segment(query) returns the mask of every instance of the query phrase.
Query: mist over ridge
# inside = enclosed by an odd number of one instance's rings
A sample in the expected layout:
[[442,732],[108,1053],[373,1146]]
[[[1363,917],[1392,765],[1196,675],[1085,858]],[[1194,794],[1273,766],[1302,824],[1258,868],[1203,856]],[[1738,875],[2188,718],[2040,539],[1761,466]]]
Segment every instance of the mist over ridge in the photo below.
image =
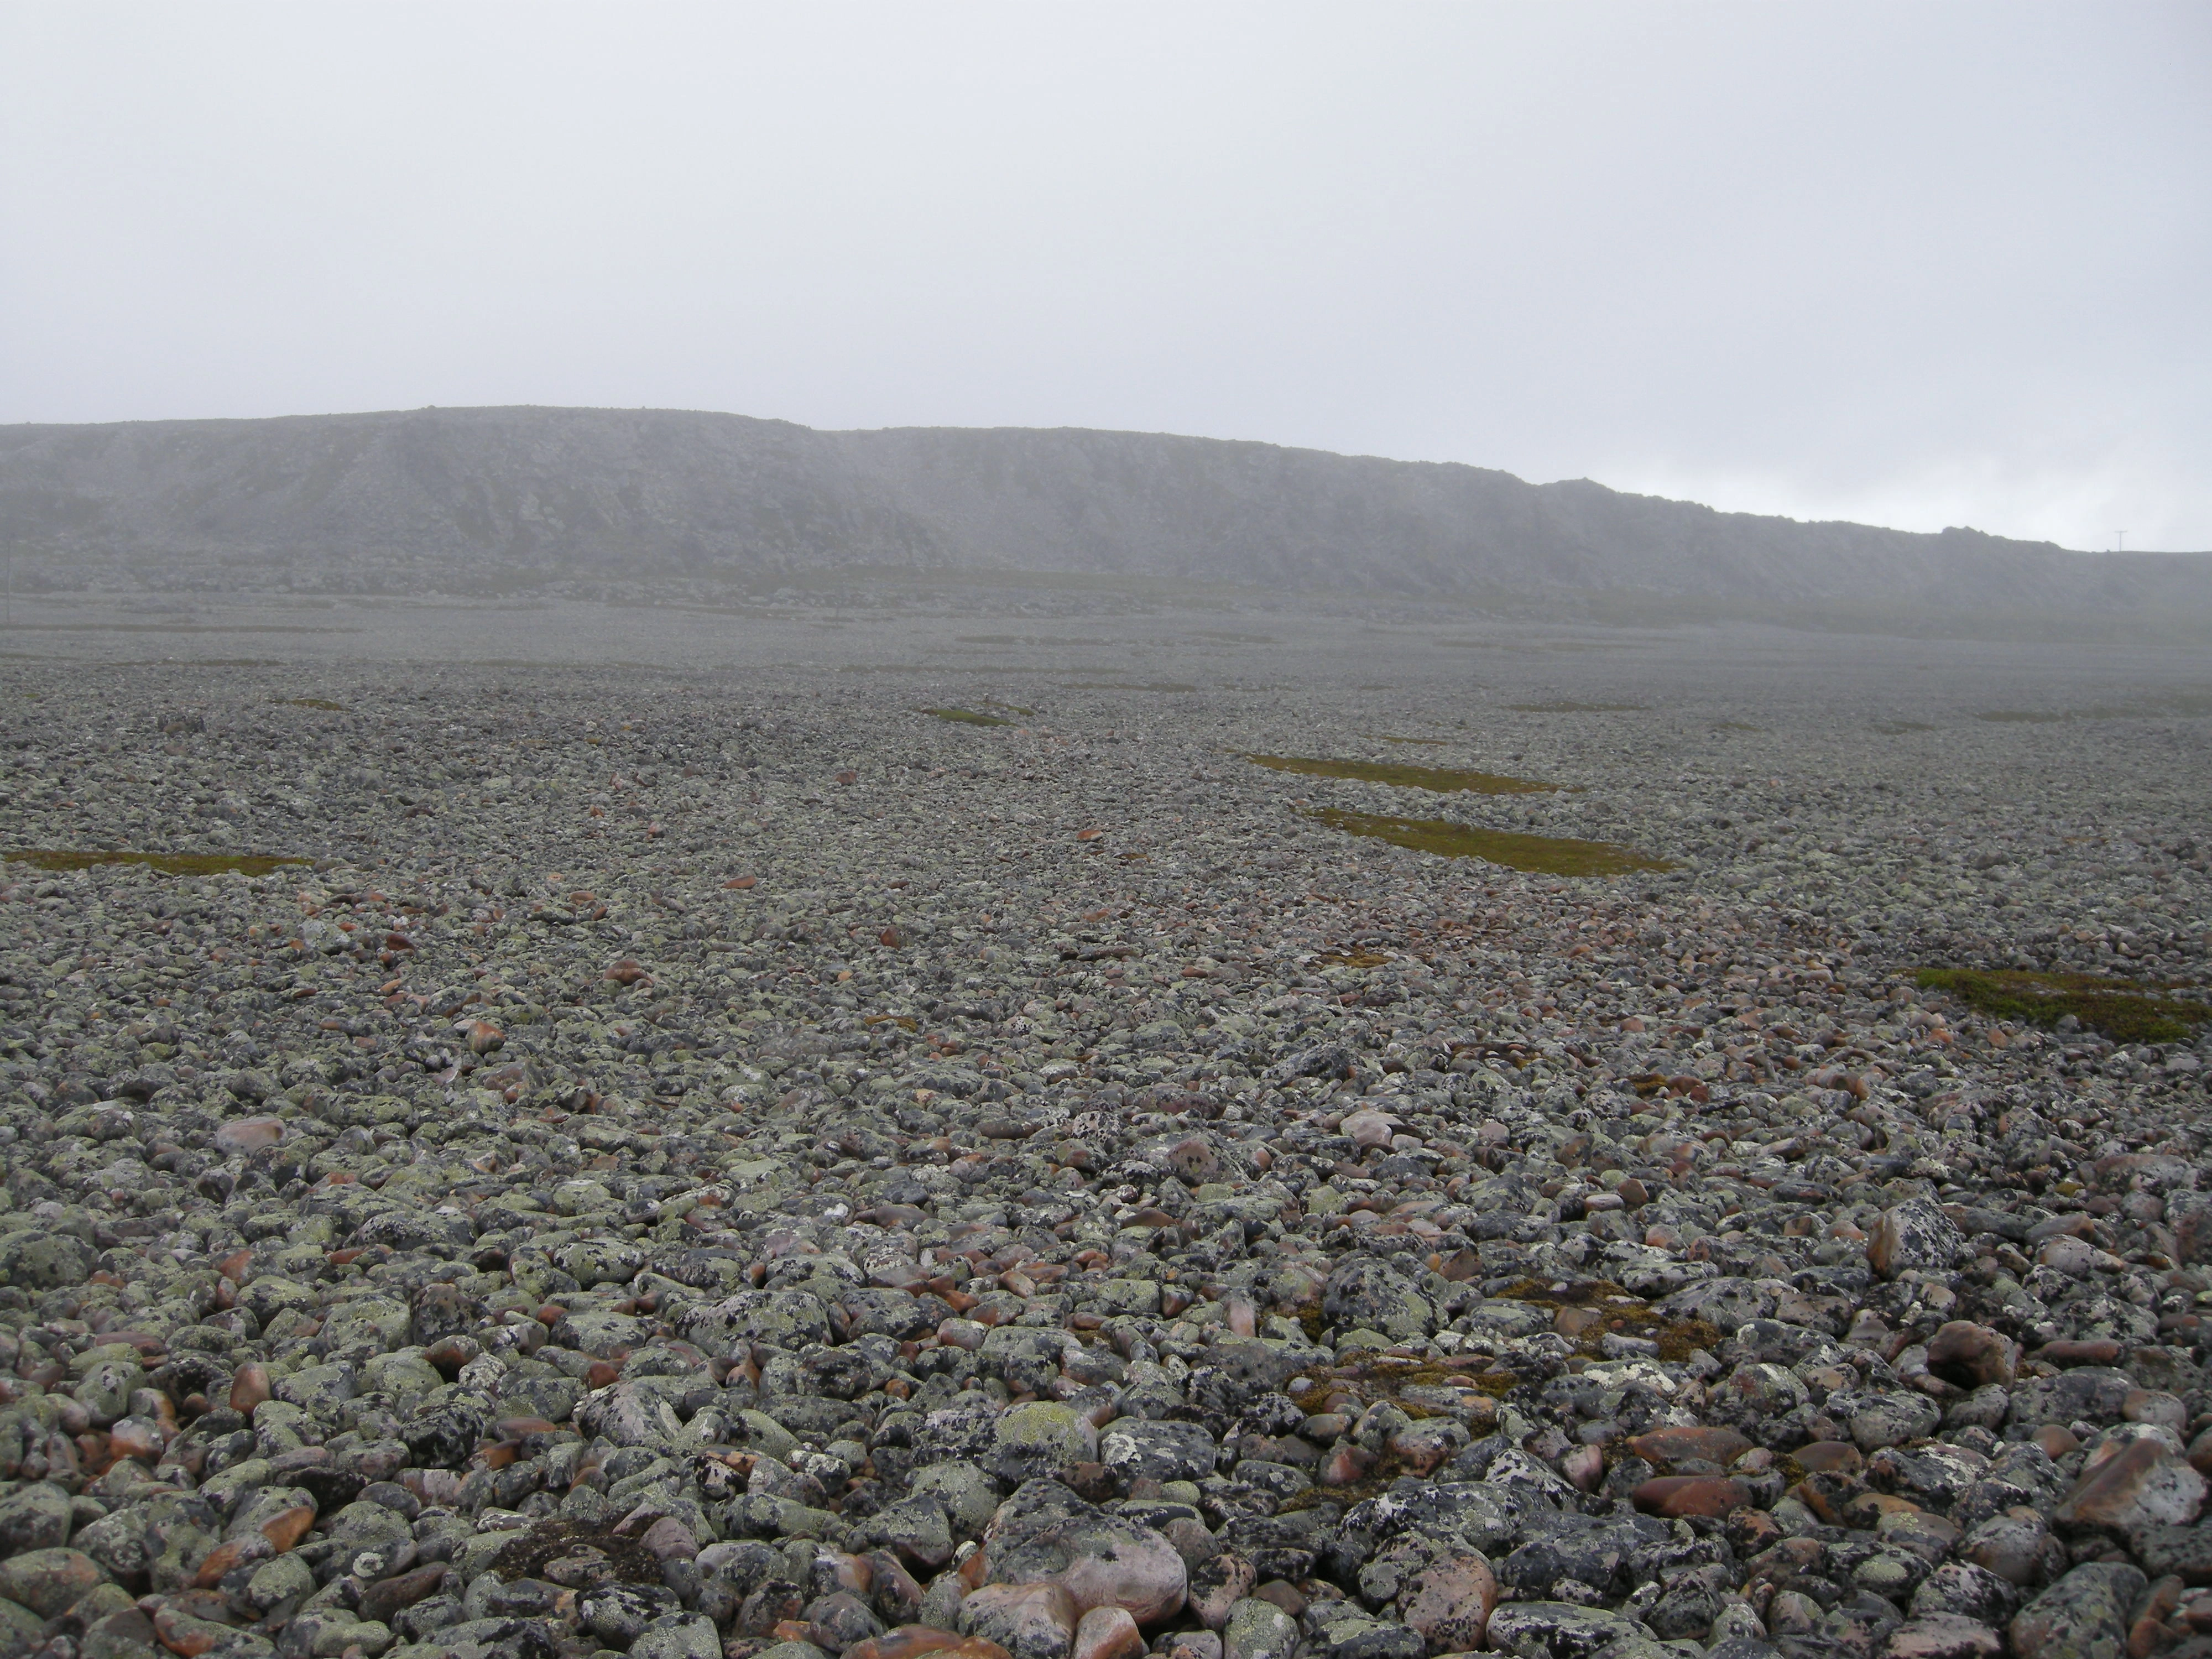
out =
[[912,428],[833,432],[742,416],[697,411],[519,407],[0,428],[0,526],[22,590],[278,588],[310,592],[591,592],[607,583],[696,593],[842,573],[878,580],[947,576],[1214,585],[1287,594],[1429,598],[1510,615],[1608,621],[1744,618],[1907,632],[2197,635],[2212,625],[2212,556],[2087,554],[1956,528],[1936,534],[1734,513],[1573,481],[1537,485],[1481,466],[1341,455],[1248,441],[1085,429]]

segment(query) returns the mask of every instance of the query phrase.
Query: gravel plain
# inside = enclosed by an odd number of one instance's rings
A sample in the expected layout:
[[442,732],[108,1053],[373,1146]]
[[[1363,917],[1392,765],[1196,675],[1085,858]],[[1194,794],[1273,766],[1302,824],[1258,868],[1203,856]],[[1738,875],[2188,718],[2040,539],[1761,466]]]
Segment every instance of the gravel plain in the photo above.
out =
[[[2203,1032],[2152,1043],[1992,1018],[1915,982],[1923,966],[2031,969],[2202,988],[2212,976],[2210,697],[2186,653],[1735,634],[1507,629],[1385,611],[1349,618],[1077,595],[1032,617],[790,598],[745,614],[365,605],[305,626],[277,600],[141,627],[128,607],[41,600],[0,660],[0,851],[116,854],[0,865],[0,1652],[77,1656],[592,1655],[953,1659],[1413,1659],[1486,1648],[1529,1659],[2143,1659],[2211,1645],[2212,1212]],[[1668,867],[1572,879],[1350,837],[1320,809],[1618,844]],[[1479,770],[1552,786],[1496,796],[1284,774],[1249,753]]]

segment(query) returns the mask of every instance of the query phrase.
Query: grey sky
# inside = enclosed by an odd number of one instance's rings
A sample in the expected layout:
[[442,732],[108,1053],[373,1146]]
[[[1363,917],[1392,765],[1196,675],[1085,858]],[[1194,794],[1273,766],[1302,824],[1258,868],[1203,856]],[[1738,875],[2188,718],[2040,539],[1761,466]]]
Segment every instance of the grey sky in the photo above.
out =
[[2075,545],[2212,549],[2212,9],[2202,4],[1479,5],[598,4],[29,4],[0,3],[0,420],[100,420],[520,402],[720,408],[825,426],[1064,424],[1166,430],[1498,466],[1538,480],[1572,476],[1753,510],[2047,537]]

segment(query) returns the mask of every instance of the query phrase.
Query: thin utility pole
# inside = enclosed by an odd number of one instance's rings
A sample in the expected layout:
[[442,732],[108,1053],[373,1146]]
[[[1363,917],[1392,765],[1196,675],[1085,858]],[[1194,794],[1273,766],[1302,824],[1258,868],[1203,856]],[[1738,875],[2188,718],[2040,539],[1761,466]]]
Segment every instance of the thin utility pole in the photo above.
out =
[[2127,532],[2124,530],[2115,531],[2116,541],[2116,552],[2124,552],[2124,537]]

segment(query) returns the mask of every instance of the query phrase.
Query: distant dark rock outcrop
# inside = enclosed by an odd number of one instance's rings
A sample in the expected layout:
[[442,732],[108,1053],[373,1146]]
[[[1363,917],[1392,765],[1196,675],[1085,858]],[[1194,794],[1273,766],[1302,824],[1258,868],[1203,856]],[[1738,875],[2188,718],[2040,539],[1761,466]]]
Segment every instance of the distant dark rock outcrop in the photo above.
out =
[[744,584],[829,570],[1024,572],[1451,599],[1510,612],[1624,620],[1739,616],[1839,625],[1991,621],[1983,631],[2202,631],[2212,614],[2212,556],[2091,556],[1956,529],[1934,534],[1734,514],[1573,482],[1534,486],[1500,471],[1169,435],[1085,430],[913,428],[836,433],[729,415],[680,411],[511,408],[0,429],[0,535],[16,554],[19,582],[64,588],[125,579],[162,587],[228,585],[490,592],[596,580]]

